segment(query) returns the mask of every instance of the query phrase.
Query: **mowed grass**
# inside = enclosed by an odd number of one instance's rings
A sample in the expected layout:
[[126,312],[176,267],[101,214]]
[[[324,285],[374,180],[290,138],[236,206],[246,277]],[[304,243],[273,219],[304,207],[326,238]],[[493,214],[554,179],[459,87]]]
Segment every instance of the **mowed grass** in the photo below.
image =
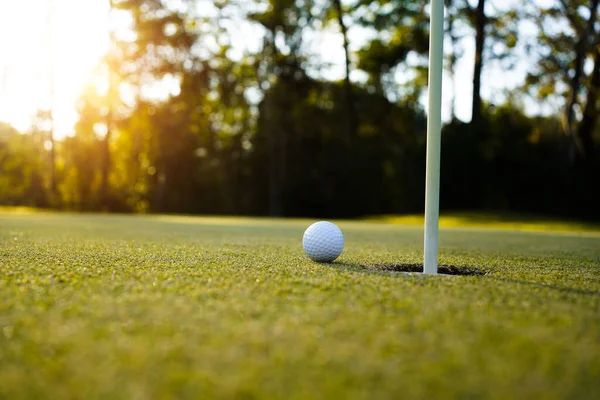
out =
[[[441,227],[452,228],[469,226],[473,227],[516,230],[521,231],[534,231],[543,232],[547,231],[600,232],[600,223],[578,220],[556,219],[536,215],[513,213],[509,213],[463,212],[441,213],[439,223]],[[381,222],[404,225],[416,225],[423,226],[424,222],[424,216],[422,215],[387,215],[367,218],[367,220]]]
[[339,222],[346,236],[346,249],[336,264],[316,264],[305,258],[301,248],[302,233],[311,221],[258,219],[88,215],[0,212],[0,398],[13,399],[154,399],[175,398],[260,399],[505,398],[600,399],[600,234],[592,232],[523,232],[474,228],[445,228],[441,234],[441,263],[485,272],[483,276],[432,277],[379,270],[381,266],[421,263],[422,231],[419,227],[369,222]]

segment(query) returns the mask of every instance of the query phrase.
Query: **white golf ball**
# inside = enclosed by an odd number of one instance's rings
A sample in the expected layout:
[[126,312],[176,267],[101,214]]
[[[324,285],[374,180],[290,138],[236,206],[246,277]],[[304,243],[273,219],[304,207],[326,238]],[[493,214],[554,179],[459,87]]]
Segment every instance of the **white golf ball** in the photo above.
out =
[[303,248],[308,257],[314,261],[321,262],[331,262],[338,258],[342,252],[344,247],[344,237],[342,232],[338,226],[330,222],[325,221],[321,221],[313,224],[306,229],[303,238]]

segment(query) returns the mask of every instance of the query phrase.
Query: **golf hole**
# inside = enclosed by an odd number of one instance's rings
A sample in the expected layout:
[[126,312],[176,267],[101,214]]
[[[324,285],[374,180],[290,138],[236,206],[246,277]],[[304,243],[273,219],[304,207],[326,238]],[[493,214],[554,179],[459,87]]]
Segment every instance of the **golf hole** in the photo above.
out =
[[[362,268],[378,271],[386,271],[410,273],[423,273],[423,264],[374,264],[376,265],[369,266],[363,265]],[[438,265],[438,273],[443,275],[466,276],[481,276],[486,275],[486,271],[472,267],[449,265]]]

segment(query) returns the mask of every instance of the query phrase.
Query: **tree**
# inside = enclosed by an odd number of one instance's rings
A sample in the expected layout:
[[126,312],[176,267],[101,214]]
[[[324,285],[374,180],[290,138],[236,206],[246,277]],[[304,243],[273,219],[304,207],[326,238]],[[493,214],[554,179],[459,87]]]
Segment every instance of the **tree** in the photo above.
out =
[[343,37],[344,60],[345,64],[344,93],[346,112],[347,140],[349,141],[355,138],[357,131],[357,119],[355,103],[352,88],[352,84],[350,79],[351,71],[351,65],[348,33],[348,29],[344,20],[346,13],[343,7],[341,0],[332,0],[338,24]]
[[592,70],[588,79],[588,86],[583,115],[577,131],[577,138],[581,144],[580,151],[583,157],[589,161],[594,157],[594,133],[598,118],[600,108],[598,103],[599,99],[598,95],[600,91],[600,48],[597,43],[593,51],[593,59]]
[[[170,3],[159,0],[111,0],[112,13],[128,13],[133,22],[131,28],[134,39],[119,39],[116,32],[111,32],[111,47],[104,60],[104,68],[108,85],[108,90],[104,105],[104,123],[106,130],[102,146],[101,177],[101,195],[103,203],[109,202],[108,195],[110,191],[109,183],[111,172],[111,142],[120,121],[126,122],[129,113],[133,113],[137,104],[145,104],[143,97],[144,88],[154,85],[166,77],[178,77],[184,70],[184,64],[192,59],[191,49],[199,35],[188,27],[189,18],[184,10],[177,9]],[[159,179],[155,182],[159,187],[157,193],[164,193],[170,177],[157,164],[155,174]],[[135,95],[134,105],[126,109],[120,99],[119,90],[124,86]],[[136,134],[130,131],[123,131],[122,134]],[[168,151],[164,147],[158,151]]]
[[46,172],[41,175],[42,182],[46,192],[49,205],[60,207],[61,198],[58,192],[59,180],[59,171],[57,164],[59,142],[54,137],[54,122],[52,106],[50,109],[39,109],[34,116],[29,134],[32,136],[32,142],[34,149],[40,152],[42,158],[41,162]]
[[[283,210],[288,162],[288,155],[294,132],[294,119],[292,110],[297,103],[302,90],[301,86],[306,80],[306,72],[302,66],[304,59],[302,53],[305,28],[313,23],[312,1],[268,0],[270,7],[264,12],[249,15],[250,19],[260,24],[264,29],[262,58],[257,64],[258,78],[261,88],[267,88],[260,110],[260,128],[265,130],[265,138],[268,144],[268,165],[269,182],[268,186],[269,198],[269,214],[275,216],[283,215]],[[268,89],[273,86],[278,89]]]
[[0,122],[0,204],[34,206],[42,207],[47,205],[47,190],[44,186],[43,177],[43,161],[41,157],[44,153],[39,151],[36,134],[22,134],[8,124]]
[[107,133],[102,113],[103,109],[97,100],[99,96],[95,92],[95,88],[89,86],[86,91],[85,101],[81,100],[78,105],[79,119],[75,126],[75,136],[65,138],[63,145],[64,170],[60,190],[63,206],[69,209],[90,211],[97,210],[106,205],[106,187],[101,188],[104,171],[102,167],[105,155],[104,151],[105,137]]
[[404,84],[400,95],[403,99],[416,102],[427,85],[427,55],[429,44],[429,21],[425,8],[428,2],[424,1],[394,0],[386,0],[375,3],[369,0],[359,0],[354,12],[359,15],[358,20],[362,26],[372,28],[376,34],[374,38],[368,41],[366,45],[358,51],[358,68],[368,74],[369,78],[368,84],[371,90],[390,95],[397,93],[398,89],[393,77],[393,73],[399,65],[406,65],[412,55],[413,63],[409,73],[413,77]]
[[472,111],[472,123],[478,126],[481,122],[482,115],[481,85],[481,79],[484,62],[484,50],[486,33],[487,17],[485,11],[486,0],[478,0],[477,7],[469,11],[470,20],[475,32],[475,54],[473,78]]
[[518,41],[518,22],[520,18],[519,12],[514,9],[501,10],[490,0],[477,0],[476,6],[472,6],[469,0],[460,0],[457,11],[460,18],[468,23],[474,33],[475,51],[473,70],[472,109],[472,125],[477,127],[483,122],[483,103],[481,95],[482,81],[482,74],[487,63],[494,61],[507,61],[506,68],[512,68],[512,61],[516,59],[514,51]]
[[[573,162],[578,157],[584,159],[593,157],[594,148],[593,133],[598,113],[598,101],[600,58],[598,54],[600,42],[600,33],[597,27],[599,0],[561,0],[558,4],[547,7],[536,7],[534,16],[539,28],[537,40],[539,44],[535,49],[538,54],[539,62],[536,68],[528,74],[526,87],[535,93],[540,100],[556,97],[564,99],[563,120],[563,129],[571,141],[570,158]],[[586,63],[591,66],[590,71],[586,76],[585,69]]]
[[448,54],[446,63],[448,71],[451,77],[453,85],[452,95],[450,108],[451,120],[453,122],[456,118],[456,94],[457,90],[456,83],[456,65],[462,54],[459,46],[459,42],[461,38],[457,30],[457,25],[460,21],[457,19],[459,18],[456,6],[458,2],[455,0],[445,0],[446,15],[446,29],[445,33],[450,41],[450,48],[446,50]]

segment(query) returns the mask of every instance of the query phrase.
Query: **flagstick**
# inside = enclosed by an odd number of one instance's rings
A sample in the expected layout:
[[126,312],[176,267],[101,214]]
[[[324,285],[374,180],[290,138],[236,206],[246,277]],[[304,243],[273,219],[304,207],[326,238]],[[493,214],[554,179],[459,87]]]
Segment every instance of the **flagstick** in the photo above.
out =
[[431,0],[430,33],[429,86],[429,96],[427,138],[425,221],[424,252],[424,274],[437,274],[438,266],[438,247],[439,213],[440,160],[441,144],[441,117],[442,95],[442,80],[444,25],[444,9],[443,0]]

